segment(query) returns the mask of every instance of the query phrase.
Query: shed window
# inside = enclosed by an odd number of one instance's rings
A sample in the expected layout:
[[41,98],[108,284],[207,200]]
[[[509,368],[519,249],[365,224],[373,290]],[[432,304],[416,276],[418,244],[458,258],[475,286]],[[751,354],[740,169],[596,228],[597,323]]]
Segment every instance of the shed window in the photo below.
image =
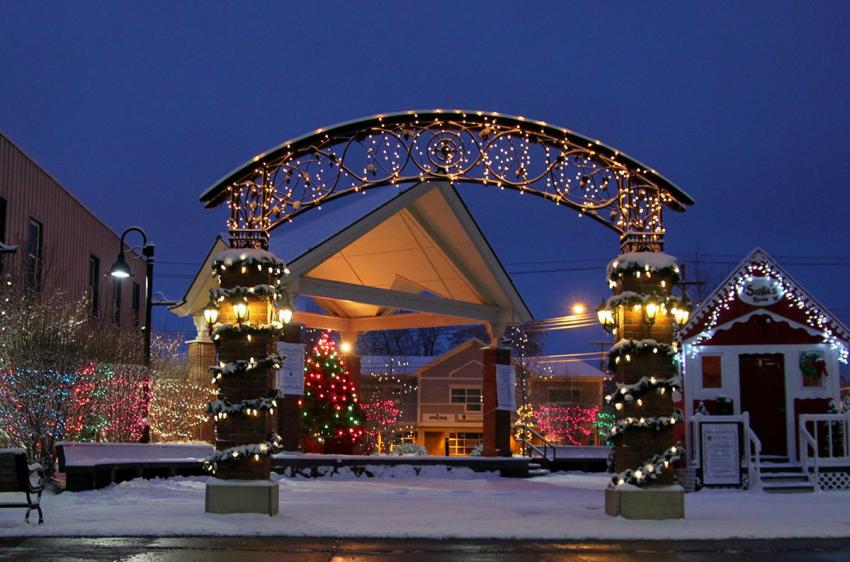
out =
[[702,388],[722,388],[721,356],[715,355],[701,355],[702,377]]

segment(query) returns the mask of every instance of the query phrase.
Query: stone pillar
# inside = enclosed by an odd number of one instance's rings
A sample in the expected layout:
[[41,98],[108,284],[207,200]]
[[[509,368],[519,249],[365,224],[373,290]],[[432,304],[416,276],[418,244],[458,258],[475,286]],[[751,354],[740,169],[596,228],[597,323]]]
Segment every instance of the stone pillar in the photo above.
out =
[[[672,460],[649,462],[657,455],[669,454],[673,445],[673,424],[667,422],[675,418],[671,387],[676,373],[673,351],[673,323],[671,309],[678,303],[672,296],[672,287],[678,279],[678,266],[673,258],[659,252],[622,254],[609,265],[609,279],[614,295],[608,302],[607,308],[614,311],[616,344],[609,353],[609,363],[618,387],[611,395],[618,421],[632,421],[626,428],[612,437],[614,445],[614,472],[622,475],[606,492],[606,514],[639,519],[684,518],[684,501],[682,488],[673,485]],[[654,323],[647,317],[647,306],[656,307]],[[641,388],[631,387],[645,378],[652,382]],[[621,489],[616,485],[621,481],[639,486]],[[653,422],[652,428],[640,427],[643,421]]]
[[[217,349],[220,364],[225,366],[218,379],[218,406],[226,407],[226,416],[216,420],[216,454],[213,458],[216,478],[210,480],[206,487],[206,511],[214,513],[252,512],[273,515],[278,511],[278,484],[270,480],[271,455],[279,444],[275,406],[272,401],[275,395],[276,343],[280,334],[279,325],[272,323],[272,287],[279,287],[284,265],[268,252],[260,250],[243,250],[231,249],[217,255],[213,263],[221,288],[212,295],[220,304],[219,318],[212,337]],[[249,317],[240,322],[235,313],[235,303],[247,303]]]
[[[295,395],[284,395],[283,399],[279,399],[279,408],[277,422],[278,432],[281,437],[283,449],[287,451],[300,451],[300,404],[301,396]],[[301,325],[295,324],[289,324],[285,329],[280,341],[291,343],[300,343],[301,339]]]
[[484,438],[483,449],[483,456],[512,456],[510,445],[511,421],[511,411],[497,409],[497,392],[496,365],[511,365],[511,350],[502,348],[488,347],[482,349],[483,359],[483,385],[482,389]]

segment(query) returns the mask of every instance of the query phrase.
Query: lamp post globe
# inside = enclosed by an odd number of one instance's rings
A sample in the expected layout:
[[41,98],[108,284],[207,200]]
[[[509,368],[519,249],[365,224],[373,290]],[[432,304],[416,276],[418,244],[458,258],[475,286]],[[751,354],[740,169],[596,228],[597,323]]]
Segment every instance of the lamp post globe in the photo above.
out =
[[131,276],[131,270],[129,265],[126,260],[123,249],[119,254],[117,259],[111,267],[110,272],[111,276],[122,279],[127,278]]

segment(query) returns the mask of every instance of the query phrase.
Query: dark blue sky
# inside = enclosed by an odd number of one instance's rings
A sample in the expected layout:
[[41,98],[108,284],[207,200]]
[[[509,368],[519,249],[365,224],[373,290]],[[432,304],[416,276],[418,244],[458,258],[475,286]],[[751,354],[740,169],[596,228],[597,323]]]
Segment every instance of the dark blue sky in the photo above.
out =
[[[144,225],[157,245],[161,277],[154,288],[178,299],[212,239],[224,227],[224,210],[204,211],[196,197],[215,180],[256,153],[312,129],[374,113],[436,107],[492,110],[540,119],[601,139],[661,171],[691,194],[698,203],[683,215],[668,215],[668,252],[684,257],[699,251],[719,262],[736,262],[757,244],[777,256],[810,291],[847,320],[850,315],[850,299],[844,289],[850,265],[846,183],[850,177],[850,2],[586,2],[430,2],[417,3],[144,2],[58,3],[5,2],[0,7],[0,128],[117,231],[130,224]],[[600,267],[595,271],[516,274],[515,280],[538,319],[560,314],[578,297],[596,304],[605,292],[601,266],[618,251],[615,234],[558,206],[476,186],[462,186],[462,193],[509,271]],[[559,339],[549,352],[578,351],[602,332],[594,330]],[[167,330],[186,325],[162,313],[156,323]],[[802,257],[816,257],[822,265],[804,265]],[[732,267],[718,262],[716,276]]]

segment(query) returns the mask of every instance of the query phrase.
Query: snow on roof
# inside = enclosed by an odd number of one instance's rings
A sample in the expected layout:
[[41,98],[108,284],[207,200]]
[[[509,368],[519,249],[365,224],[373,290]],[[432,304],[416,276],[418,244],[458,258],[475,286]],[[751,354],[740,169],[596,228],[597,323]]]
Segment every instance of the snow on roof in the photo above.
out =
[[589,377],[603,379],[609,377],[604,372],[584,361],[570,360],[559,360],[542,356],[540,357],[530,358],[528,362],[531,369],[537,376],[556,377]]
[[402,375],[407,375],[411,374],[417,370],[428,365],[437,358],[433,356],[373,356],[361,356],[361,374]]

